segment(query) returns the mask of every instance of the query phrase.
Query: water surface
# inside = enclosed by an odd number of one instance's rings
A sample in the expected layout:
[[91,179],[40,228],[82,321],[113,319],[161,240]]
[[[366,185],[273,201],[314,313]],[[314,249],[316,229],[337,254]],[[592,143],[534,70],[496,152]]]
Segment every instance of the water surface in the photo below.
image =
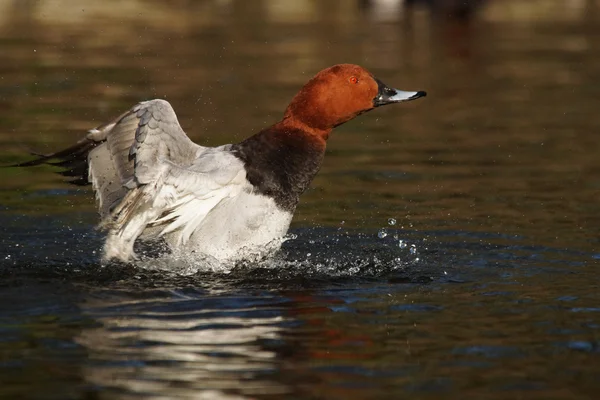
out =
[[133,267],[101,267],[98,261],[103,236],[93,228],[96,220],[92,192],[65,185],[51,167],[1,170],[0,205],[0,397],[46,399],[89,398],[266,398],[489,398],[592,399],[598,393],[600,306],[596,273],[600,254],[600,155],[598,100],[600,93],[600,5],[596,0],[488,1],[472,12],[414,2],[413,8],[382,1],[182,1],[171,4],[149,0],[83,2],[65,0],[49,2],[0,0],[0,163],[26,160],[27,149],[48,153],[74,142],[87,130],[115,116],[140,100],[160,97],[171,102],[190,137],[206,146],[239,141],[278,119],[296,90],[319,69],[341,62],[361,63],[389,85],[408,90],[428,90],[428,97],[412,103],[378,109],[338,128],[331,136],[324,166],[301,202],[283,251],[276,258],[216,271],[193,259],[150,260]]

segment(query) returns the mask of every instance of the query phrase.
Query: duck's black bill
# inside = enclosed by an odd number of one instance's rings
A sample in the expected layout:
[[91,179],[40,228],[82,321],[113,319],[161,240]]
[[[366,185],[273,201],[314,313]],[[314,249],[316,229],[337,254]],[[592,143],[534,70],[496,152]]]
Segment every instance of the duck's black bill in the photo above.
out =
[[417,92],[404,91],[392,88],[389,87],[382,82],[377,79],[375,80],[378,84],[378,94],[373,100],[374,107],[382,106],[383,105],[401,102],[414,100],[427,95],[426,91],[415,91]]

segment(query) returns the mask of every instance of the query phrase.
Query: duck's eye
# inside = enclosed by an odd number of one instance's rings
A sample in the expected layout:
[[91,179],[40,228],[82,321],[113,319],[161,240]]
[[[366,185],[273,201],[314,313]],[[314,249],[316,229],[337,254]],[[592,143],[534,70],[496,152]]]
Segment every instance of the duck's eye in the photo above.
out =
[[357,84],[359,80],[358,79],[357,77],[353,76],[349,78],[349,82],[353,84]]

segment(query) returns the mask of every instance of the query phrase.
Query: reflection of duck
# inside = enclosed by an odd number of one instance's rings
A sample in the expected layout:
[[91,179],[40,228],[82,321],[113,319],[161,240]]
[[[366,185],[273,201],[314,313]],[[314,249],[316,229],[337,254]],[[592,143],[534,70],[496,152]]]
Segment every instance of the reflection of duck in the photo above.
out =
[[256,299],[252,299],[253,306],[244,307],[245,298],[227,295],[202,298],[168,299],[158,297],[130,302],[106,303],[102,300],[86,301],[85,312],[99,323],[97,327],[84,329],[74,340],[86,349],[90,362],[83,367],[83,375],[90,384],[133,395],[146,395],[150,393],[154,396],[233,399],[244,398],[233,394],[252,395],[258,393],[283,394],[291,390],[285,384],[269,376],[269,372],[277,369],[280,362],[277,352],[268,348],[264,343],[281,340],[281,335],[288,320],[276,307],[281,298],[266,298],[263,305]]
[[128,261],[135,258],[133,246],[136,239],[164,239],[172,250],[194,251],[222,260],[236,259],[280,246],[278,240],[286,234],[300,196],[306,189],[321,166],[328,137],[333,128],[379,106],[425,97],[425,92],[405,92],[390,88],[357,65],[342,64],[323,70],[307,83],[288,106],[281,121],[239,143],[210,148],[194,144],[182,130],[171,105],[162,99],[140,103],[116,119],[89,132],[87,136],[72,147],[19,165],[31,166],[45,163],[64,167],[63,175],[75,178],[70,183],[81,184],[92,183],[98,200],[102,227],[108,231],[104,252],[104,260]]

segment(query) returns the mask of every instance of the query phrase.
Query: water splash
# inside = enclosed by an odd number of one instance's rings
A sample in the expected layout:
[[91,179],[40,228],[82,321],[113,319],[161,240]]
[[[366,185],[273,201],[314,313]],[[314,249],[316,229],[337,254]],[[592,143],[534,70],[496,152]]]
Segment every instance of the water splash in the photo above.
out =
[[[390,234],[393,240],[396,247],[404,251],[408,250],[408,254],[413,257],[413,261],[419,261],[419,257],[415,257],[418,252],[416,244],[412,243],[408,243],[406,239],[400,238],[400,231],[396,230],[390,232],[387,227],[383,227],[379,230],[377,235],[379,239],[383,239],[390,240]],[[394,226],[397,224],[397,220],[393,218],[387,218],[388,226]],[[411,218],[407,214],[406,219]],[[412,222],[409,226],[412,227]],[[402,225],[401,229],[405,228]],[[423,239],[424,242],[427,239]]]
[[[230,275],[243,280],[252,275],[261,282],[286,282],[290,280],[327,280],[331,278],[366,278],[408,273],[415,274],[424,267],[417,257],[398,245],[400,235],[406,243],[413,233],[390,228],[387,223],[381,239],[377,233],[349,230],[340,226],[333,228],[296,229],[281,240],[282,249],[274,254],[247,254],[244,261],[225,263],[204,255],[170,253],[154,244],[146,251],[136,251],[141,260],[133,264],[102,265],[100,258],[103,236],[89,226],[73,229],[57,228],[55,220],[49,218],[46,225],[36,219],[36,234],[32,236],[29,223],[16,223],[4,229],[3,247],[0,251],[0,264],[6,277],[22,272],[35,277],[62,277],[70,281],[89,282],[119,282],[129,285],[137,285],[141,282],[174,282],[189,279],[200,285],[204,279],[227,279]],[[413,240],[419,247],[422,239],[416,236]],[[419,269],[411,269],[415,264],[419,262]]]
[[221,262],[211,257],[197,254],[169,254],[159,258],[146,258],[136,265],[146,270],[159,271],[184,276],[207,272],[225,274],[243,271],[245,273],[266,275],[266,279],[274,280],[302,278],[335,277],[359,277],[378,276],[404,270],[419,260],[414,255],[398,248],[393,241],[373,239],[372,235],[355,232],[351,233],[320,229],[306,229],[299,234],[289,235],[282,239],[283,248],[277,252],[258,254],[246,254],[243,261],[231,262]]
[[415,244],[411,244],[410,249],[410,254],[414,254],[413,255],[417,254],[417,249]]

